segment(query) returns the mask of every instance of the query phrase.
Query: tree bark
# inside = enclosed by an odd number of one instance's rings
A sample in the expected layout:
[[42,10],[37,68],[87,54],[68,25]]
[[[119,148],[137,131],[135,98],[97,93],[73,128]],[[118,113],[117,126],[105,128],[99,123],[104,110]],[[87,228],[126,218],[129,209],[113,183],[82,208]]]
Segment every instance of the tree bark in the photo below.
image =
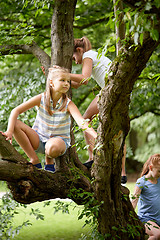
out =
[[124,15],[123,8],[123,2],[122,0],[118,1],[117,0],[113,0],[114,6],[114,13],[116,20],[115,28],[116,30],[116,41],[117,39],[116,48],[117,57],[118,55],[120,50],[122,46],[122,44],[121,40],[125,39],[125,24],[123,19]]
[[73,29],[74,13],[77,0],[67,0],[69,1],[63,0],[56,0],[55,2],[54,11],[52,19],[51,30],[51,45],[52,43],[51,52],[51,65],[58,65],[67,68],[71,71],[72,66],[73,40]]
[[[99,205],[98,218],[98,231],[107,239],[121,239],[128,240],[135,239],[144,240],[144,230],[143,226],[138,219],[133,209],[128,196],[128,192],[126,188],[121,187],[121,161],[125,139],[128,133],[130,125],[130,120],[128,114],[128,110],[130,101],[130,97],[135,81],[145,67],[148,60],[152,53],[159,43],[152,40],[147,32],[144,36],[143,45],[139,45],[135,47],[132,41],[125,45],[111,66],[111,72],[109,75],[107,84],[101,93],[99,104],[99,123],[96,155],[92,169],[93,185],[91,185],[89,172],[85,168],[78,159],[76,152],[74,148],[70,148],[64,156],[58,159],[57,169],[55,173],[50,173],[43,170],[39,170],[25,159],[21,157],[5,139],[0,133],[0,152],[1,156],[0,165],[0,180],[7,181],[15,199],[19,202],[26,203],[30,203],[36,201],[41,201],[58,197],[63,198],[69,197],[79,204],[84,204],[84,198],[77,194],[78,191],[93,192]],[[73,19],[76,1],[55,0],[55,4],[54,15],[52,21],[51,42],[52,40],[51,65],[56,64],[71,69],[71,64],[73,40]],[[130,0],[129,3],[134,5],[135,1]],[[36,53],[33,54],[37,57]],[[74,140],[72,139],[72,145]]]
[[[58,159],[59,163],[55,173],[53,173],[43,170],[41,170],[35,167],[26,159],[21,156],[8,141],[6,141],[4,136],[0,132],[0,180],[8,181],[8,185],[11,190],[14,199],[19,202],[28,204],[38,201],[42,201],[56,198],[61,197],[62,199],[69,198],[69,197],[79,204],[83,204],[84,200],[77,196],[75,189],[83,189],[83,191],[90,192],[92,190],[90,182],[88,178],[84,176],[78,168],[74,169],[74,171],[71,170],[72,166],[72,162],[69,162],[68,157],[68,153],[62,158]],[[74,158],[73,156],[70,156],[70,160]]]
[[49,68],[51,60],[48,54],[43,51],[35,42],[31,42],[33,43],[30,45],[25,44],[21,45],[3,45],[0,46],[0,51],[2,55],[19,54],[33,54],[45,68],[45,69]]
[[[108,83],[102,91],[99,102],[99,117],[98,138],[99,150],[97,150],[92,171],[92,175],[95,179],[94,184],[94,190],[96,198],[99,203],[103,203],[100,208],[98,217],[99,231],[102,235],[109,234],[116,239],[135,239],[144,240],[144,231],[139,231],[140,235],[133,238],[131,234],[130,228],[126,229],[127,223],[131,228],[131,225],[136,226],[134,217],[130,217],[129,222],[127,216],[134,212],[128,201],[126,206],[122,200],[121,187],[120,181],[121,175],[121,161],[123,152],[124,142],[129,130],[130,120],[129,121],[128,111],[130,100],[130,96],[134,84],[137,78],[145,66],[153,51],[157,47],[158,42],[153,41],[150,37],[148,33],[146,33],[143,44],[135,47],[128,47],[132,44],[130,43],[123,48],[120,55],[116,58],[111,67],[111,73],[108,78]],[[139,226],[143,227],[138,219],[136,220]],[[123,55],[123,60],[119,61]],[[127,231],[122,231],[123,228]]]

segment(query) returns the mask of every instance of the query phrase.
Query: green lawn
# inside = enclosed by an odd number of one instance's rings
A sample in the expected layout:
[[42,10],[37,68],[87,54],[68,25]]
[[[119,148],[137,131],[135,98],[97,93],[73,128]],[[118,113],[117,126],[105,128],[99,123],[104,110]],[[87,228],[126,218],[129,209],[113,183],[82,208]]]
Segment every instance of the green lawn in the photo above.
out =
[[6,192],[7,191],[7,187],[5,182],[1,181],[0,182],[0,192]]
[[130,183],[127,182],[126,186],[130,191],[130,196],[133,194],[135,186],[135,183],[133,182],[128,182]]
[[[60,211],[54,214],[54,207],[57,200],[52,200],[50,205],[44,207],[44,202],[39,202],[28,205],[27,204],[27,208],[21,207],[18,208],[18,214],[14,218],[14,226],[18,226],[25,221],[29,220],[32,225],[27,227],[23,227],[19,234],[15,236],[14,240],[76,240],[80,239],[82,233],[87,235],[90,230],[88,226],[83,228],[84,223],[86,219],[79,220],[77,219],[78,213],[82,208],[82,206],[78,206],[72,202],[69,208],[70,214],[64,213]],[[31,215],[30,216],[31,208],[35,209],[39,209],[44,216],[44,220],[36,220],[35,216]],[[127,183],[126,187],[127,186],[130,190],[131,194],[133,193],[135,183]],[[6,185],[0,182],[0,191],[6,191]]]
[[[21,233],[14,238],[16,240],[50,240],[61,240],[63,239],[68,240],[72,240],[79,239],[81,235],[81,233],[88,234],[86,233],[90,230],[87,227],[83,228],[84,222],[84,220],[77,220],[78,210],[79,212],[79,207],[77,206],[72,202],[72,204],[69,208],[70,210],[70,214],[59,212],[58,211],[55,215],[53,207],[56,201],[57,200],[52,200],[50,206],[43,207],[43,203],[37,203],[31,204],[26,208],[28,209],[20,209],[20,214],[15,217],[15,221],[16,225],[20,225],[23,221],[29,220],[32,224],[32,226],[24,227],[22,231],[19,232]],[[30,209],[31,208],[38,208],[44,216],[44,220],[36,220],[34,215],[29,215]]]

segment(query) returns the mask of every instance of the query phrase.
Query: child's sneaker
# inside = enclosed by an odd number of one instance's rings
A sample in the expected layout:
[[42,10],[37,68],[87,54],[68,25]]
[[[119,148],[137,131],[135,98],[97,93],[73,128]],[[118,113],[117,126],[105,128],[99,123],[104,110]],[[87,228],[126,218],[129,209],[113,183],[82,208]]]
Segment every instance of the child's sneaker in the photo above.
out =
[[34,166],[40,169],[42,169],[42,167],[41,163],[37,163],[39,164],[34,164]]
[[55,169],[54,164],[48,164],[46,165],[45,166],[45,170],[52,172],[55,172]]
[[127,182],[127,176],[121,176],[121,184],[126,184]]
[[90,169],[93,163],[93,160],[89,161],[82,164],[87,167],[89,169]]

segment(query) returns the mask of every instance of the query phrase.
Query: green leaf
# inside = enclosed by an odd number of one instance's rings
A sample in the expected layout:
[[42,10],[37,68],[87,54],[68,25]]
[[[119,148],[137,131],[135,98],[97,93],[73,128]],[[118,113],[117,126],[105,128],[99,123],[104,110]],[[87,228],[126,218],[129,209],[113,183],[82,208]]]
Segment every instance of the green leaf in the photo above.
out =
[[134,34],[134,41],[135,45],[138,45],[138,42],[139,34],[140,33],[136,32]]
[[145,6],[145,10],[148,11],[152,8],[152,6],[150,2],[147,2]]
[[114,45],[108,48],[109,53],[110,52],[115,52],[116,49]]
[[140,39],[140,43],[142,46],[143,42],[143,33],[141,33],[140,36],[139,41]]
[[159,39],[159,33],[156,29],[152,29],[150,32],[150,34],[153,39],[153,40],[158,41]]

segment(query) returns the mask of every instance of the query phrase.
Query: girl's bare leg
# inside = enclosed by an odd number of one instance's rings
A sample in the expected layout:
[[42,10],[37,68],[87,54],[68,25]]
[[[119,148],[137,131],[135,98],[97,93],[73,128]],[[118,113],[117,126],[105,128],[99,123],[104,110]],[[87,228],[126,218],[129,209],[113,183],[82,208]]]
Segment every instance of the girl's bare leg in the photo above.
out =
[[31,128],[19,120],[17,120],[15,125],[14,134],[13,132],[14,137],[17,142],[21,147],[29,158],[32,163],[32,164],[36,164],[40,163],[40,162],[35,152],[39,145],[39,137],[37,133]]
[[160,238],[160,228],[156,223],[152,221],[148,221],[145,225],[145,230],[146,232],[149,236],[149,238],[147,239],[152,240],[159,240]]
[[[97,96],[96,96],[91,103],[84,114],[84,116],[83,114],[84,119],[89,119],[89,121],[93,121],[92,120],[99,112],[98,106],[97,105],[99,97]],[[94,140],[90,138],[90,136],[85,132],[84,131],[85,141],[86,139],[86,144],[89,145],[88,151],[89,157],[88,161],[94,160],[93,159]],[[122,169],[121,176],[126,176],[125,168],[126,152],[126,143],[124,146],[124,149],[122,161]]]
[[45,147],[45,158],[46,164],[54,164],[54,158],[56,158],[64,153],[66,149],[66,145],[64,141],[60,138],[59,137],[55,137],[50,139],[49,139],[46,144]]
[[[98,100],[98,96],[96,96],[91,103],[87,109],[83,116],[85,120],[86,119],[89,119],[90,122],[99,112],[97,104]],[[89,157],[88,161],[94,160],[93,159],[93,154],[94,144],[95,140],[92,138],[91,137],[87,132],[84,132],[84,135],[86,143],[89,146],[88,151]]]
[[124,146],[123,156],[122,161],[122,174],[120,175],[125,176],[126,176],[125,167],[126,153],[126,143]]

